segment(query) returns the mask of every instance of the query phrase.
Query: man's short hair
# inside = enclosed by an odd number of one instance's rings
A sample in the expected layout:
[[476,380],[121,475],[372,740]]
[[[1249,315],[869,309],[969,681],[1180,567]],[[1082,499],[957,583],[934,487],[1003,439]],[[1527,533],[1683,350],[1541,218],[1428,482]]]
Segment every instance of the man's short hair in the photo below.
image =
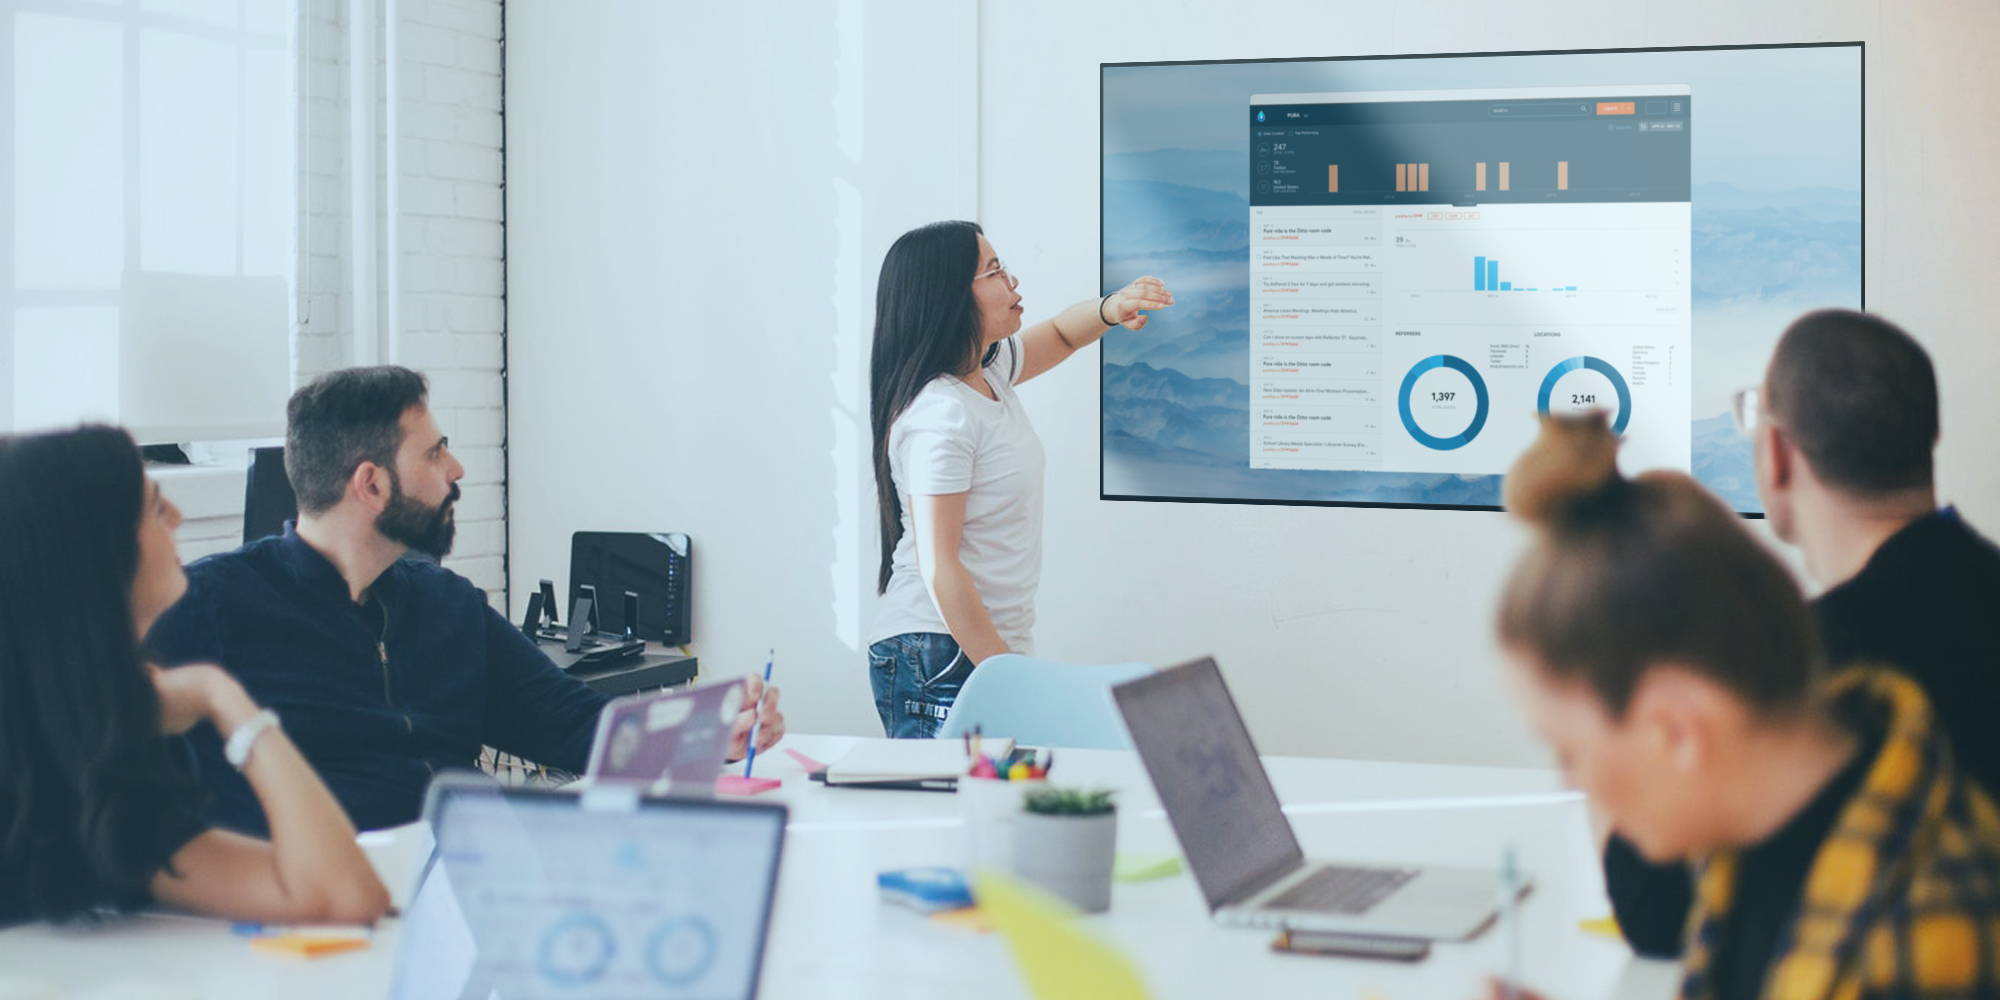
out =
[[302,513],[317,515],[333,507],[343,498],[348,480],[361,462],[371,462],[393,470],[395,456],[404,439],[400,421],[404,412],[427,401],[427,381],[423,375],[401,366],[386,365],[345,369],[325,374],[295,392],[288,401],[285,467]]
[[1820,480],[1842,491],[1865,497],[1932,485],[1933,451],[1939,435],[1938,397],[1933,367],[1924,349],[1908,333],[1879,316],[1847,309],[1824,309],[1805,314],[1790,325],[1777,344],[1766,378],[1765,410],[1801,451]]

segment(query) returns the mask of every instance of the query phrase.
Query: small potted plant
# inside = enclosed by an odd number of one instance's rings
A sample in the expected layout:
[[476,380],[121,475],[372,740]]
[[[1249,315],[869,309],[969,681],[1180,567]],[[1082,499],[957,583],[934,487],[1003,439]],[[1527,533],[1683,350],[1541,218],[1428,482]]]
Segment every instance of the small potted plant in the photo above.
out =
[[1084,912],[1100,912],[1109,908],[1116,835],[1116,815],[1112,790],[1048,786],[1028,792],[1023,799],[1023,812],[1017,819],[1013,837],[1014,869],[1017,875],[1070,902]]

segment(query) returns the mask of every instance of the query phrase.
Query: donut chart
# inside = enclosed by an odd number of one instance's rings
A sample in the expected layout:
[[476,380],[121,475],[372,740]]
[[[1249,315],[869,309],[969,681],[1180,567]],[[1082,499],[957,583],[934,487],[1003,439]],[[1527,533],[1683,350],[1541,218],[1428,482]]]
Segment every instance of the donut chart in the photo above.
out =
[[664,985],[675,988],[685,988],[700,980],[715,963],[718,941],[716,931],[710,923],[699,916],[690,914],[669,919],[656,928],[649,940],[646,953],[649,970],[655,979]]
[[[1489,397],[1485,381],[1471,364],[1459,357],[1440,353],[1424,359],[1412,367],[1402,381],[1398,397],[1399,414],[1405,430],[1419,443],[1432,450],[1449,451],[1462,447],[1474,440],[1483,428],[1489,412]],[[1476,404],[1474,415],[1467,427],[1457,435],[1445,436],[1433,435],[1420,428],[1410,407],[1412,391],[1419,378],[1428,372],[1439,368],[1448,368],[1464,375],[1473,387]],[[1546,383],[1542,394],[1545,402],[1548,394]]]
[[1605,377],[1615,389],[1618,401],[1618,414],[1611,429],[1614,434],[1622,434],[1628,425],[1631,412],[1631,395],[1626,382],[1616,368],[1601,359],[1591,356],[1577,356],[1560,362],[1549,371],[1542,382],[1537,396],[1537,410],[1544,415],[1551,413],[1551,400],[1555,386],[1562,377],[1572,372],[1585,369],[1596,372]]
[[589,913],[574,913],[559,919],[543,934],[537,953],[537,967],[542,977],[548,982],[565,987],[581,986],[595,981],[604,975],[616,953],[615,937],[608,923],[599,916]]

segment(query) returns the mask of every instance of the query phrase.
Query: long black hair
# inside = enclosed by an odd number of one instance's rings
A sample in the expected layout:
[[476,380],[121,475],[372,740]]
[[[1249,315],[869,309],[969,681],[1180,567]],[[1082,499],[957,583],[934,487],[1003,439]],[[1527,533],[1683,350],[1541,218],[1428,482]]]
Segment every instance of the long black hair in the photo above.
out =
[[0,876],[40,919],[64,920],[103,904],[136,900],[197,822],[204,796],[192,777],[176,765],[161,732],[161,704],[142,662],[130,596],[139,567],[139,530],[147,499],[142,460],[131,437],[115,427],[86,427],[67,432],[0,438]]
[[887,441],[893,424],[927,384],[940,375],[959,373],[978,352],[982,335],[980,315],[971,284],[979,268],[979,224],[963,221],[940,221],[923,226],[902,235],[886,253],[878,285],[871,365],[870,409],[881,545],[878,592],[884,592],[891,577],[894,551],[901,535],[901,504],[891,474]]

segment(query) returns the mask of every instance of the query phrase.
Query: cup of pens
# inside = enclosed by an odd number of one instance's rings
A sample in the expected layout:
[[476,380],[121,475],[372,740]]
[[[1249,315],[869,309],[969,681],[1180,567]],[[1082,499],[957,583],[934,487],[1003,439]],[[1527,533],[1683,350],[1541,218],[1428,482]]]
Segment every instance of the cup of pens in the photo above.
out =
[[997,758],[981,755],[976,745],[968,745],[969,767],[956,786],[966,833],[965,868],[969,871],[982,868],[1008,872],[1013,870],[1013,829],[1022,810],[1023,796],[1030,790],[1047,786],[1046,774],[1053,761],[1053,751],[1035,752],[1017,749]]

